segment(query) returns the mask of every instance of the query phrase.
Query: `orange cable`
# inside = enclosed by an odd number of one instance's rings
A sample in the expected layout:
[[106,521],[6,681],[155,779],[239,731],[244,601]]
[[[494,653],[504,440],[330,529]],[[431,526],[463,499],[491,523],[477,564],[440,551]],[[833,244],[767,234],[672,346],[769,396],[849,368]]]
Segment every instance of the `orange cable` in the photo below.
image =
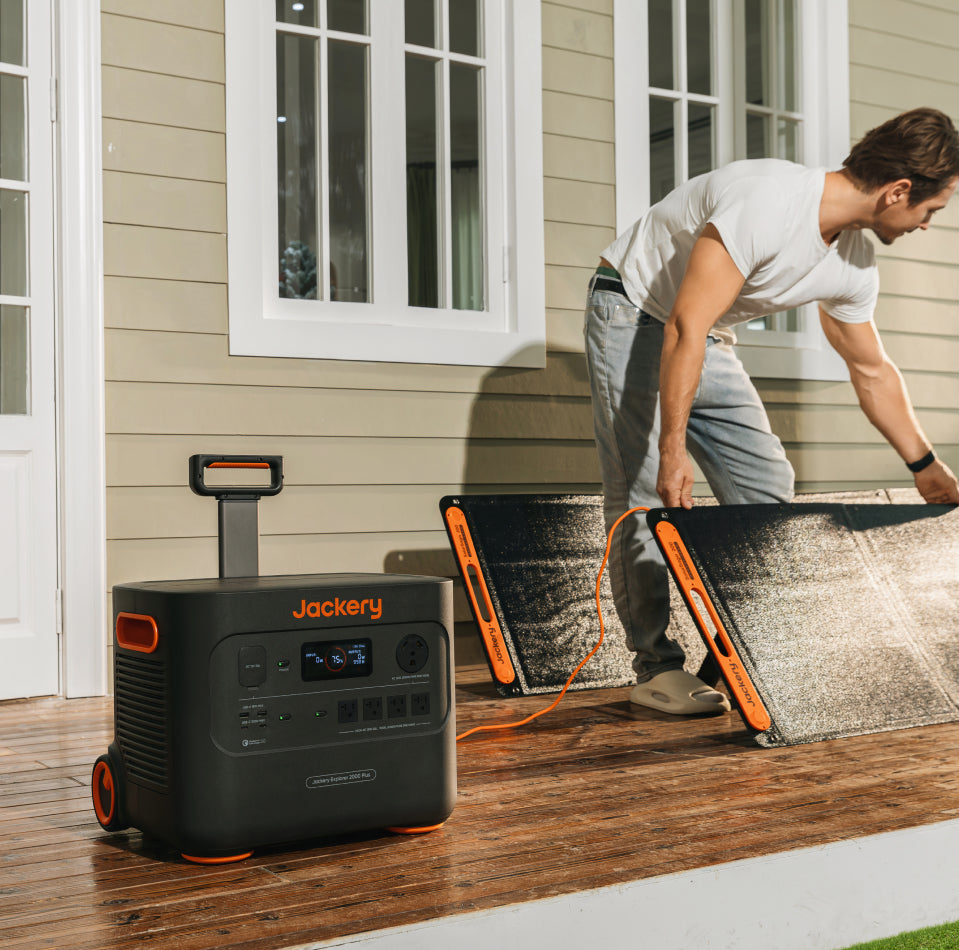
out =
[[456,737],[457,742],[475,733],[487,731],[496,731],[520,727],[525,725],[556,708],[580,671],[599,649],[604,641],[605,631],[600,598],[601,580],[609,557],[614,533],[623,520],[638,511],[649,511],[649,507],[637,506],[627,511],[616,520],[610,529],[603,558],[598,573],[595,588],[595,598],[600,630],[599,637],[594,647],[580,662],[570,675],[556,699],[548,706],[519,721],[500,724],[481,725],[465,731]]

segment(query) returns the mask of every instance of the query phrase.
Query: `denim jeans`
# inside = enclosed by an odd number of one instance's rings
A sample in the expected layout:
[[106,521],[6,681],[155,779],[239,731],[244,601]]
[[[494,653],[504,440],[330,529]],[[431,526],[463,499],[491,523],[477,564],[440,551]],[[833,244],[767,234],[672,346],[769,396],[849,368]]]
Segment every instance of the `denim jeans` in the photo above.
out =
[[[659,374],[664,325],[617,293],[597,289],[591,284],[585,319],[586,354],[591,387],[594,426],[605,496],[604,505],[606,529],[626,510],[636,506],[661,507],[656,490],[659,462]],[[687,450],[700,467],[720,504],[773,503],[791,500],[795,475],[778,438],[772,433],[762,401],[732,348],[709,336],[702,372],[687,426]],[[609,571],[617,611],[626,633],[628,646],[636,653],[633,665],[640,683],[663,671],[682,667],[686,656],[680,646],[665,635],[669,620],[669,593],[667,569],[646,524],[643,511],[622,522],[610,552]]]

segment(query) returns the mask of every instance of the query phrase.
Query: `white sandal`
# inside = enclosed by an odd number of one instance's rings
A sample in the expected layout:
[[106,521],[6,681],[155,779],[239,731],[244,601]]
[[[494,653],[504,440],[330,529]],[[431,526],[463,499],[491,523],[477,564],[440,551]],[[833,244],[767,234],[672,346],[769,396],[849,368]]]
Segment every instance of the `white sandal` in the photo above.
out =
[[730,711],[731,706],[726,696],[711,687],[694,675],[682,669],[664,671],[646,682],[639,684],[632,689],[629,702],[676,715],[714,714]]

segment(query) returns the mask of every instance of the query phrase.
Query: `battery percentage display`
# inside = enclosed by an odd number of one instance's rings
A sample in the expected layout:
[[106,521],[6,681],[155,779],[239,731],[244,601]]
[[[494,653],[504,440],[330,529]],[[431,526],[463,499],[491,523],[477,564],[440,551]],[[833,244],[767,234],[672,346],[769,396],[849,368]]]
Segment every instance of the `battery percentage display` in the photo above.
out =
[[372,644],[370,639],[357,639],[304,643],[301,648],[301,672],[303,681],[311,681],[369,676],[372,672]]

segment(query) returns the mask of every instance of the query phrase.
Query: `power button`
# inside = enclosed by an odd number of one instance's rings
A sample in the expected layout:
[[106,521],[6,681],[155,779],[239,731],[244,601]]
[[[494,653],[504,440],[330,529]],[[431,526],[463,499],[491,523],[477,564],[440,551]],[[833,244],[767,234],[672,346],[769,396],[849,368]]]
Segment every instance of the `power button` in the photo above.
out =
[[238,659],[238,675],[240,686],[255,687],[263,684],[267,677],[267,656],[265,648],[261,646],[248,646],[239,648]]

